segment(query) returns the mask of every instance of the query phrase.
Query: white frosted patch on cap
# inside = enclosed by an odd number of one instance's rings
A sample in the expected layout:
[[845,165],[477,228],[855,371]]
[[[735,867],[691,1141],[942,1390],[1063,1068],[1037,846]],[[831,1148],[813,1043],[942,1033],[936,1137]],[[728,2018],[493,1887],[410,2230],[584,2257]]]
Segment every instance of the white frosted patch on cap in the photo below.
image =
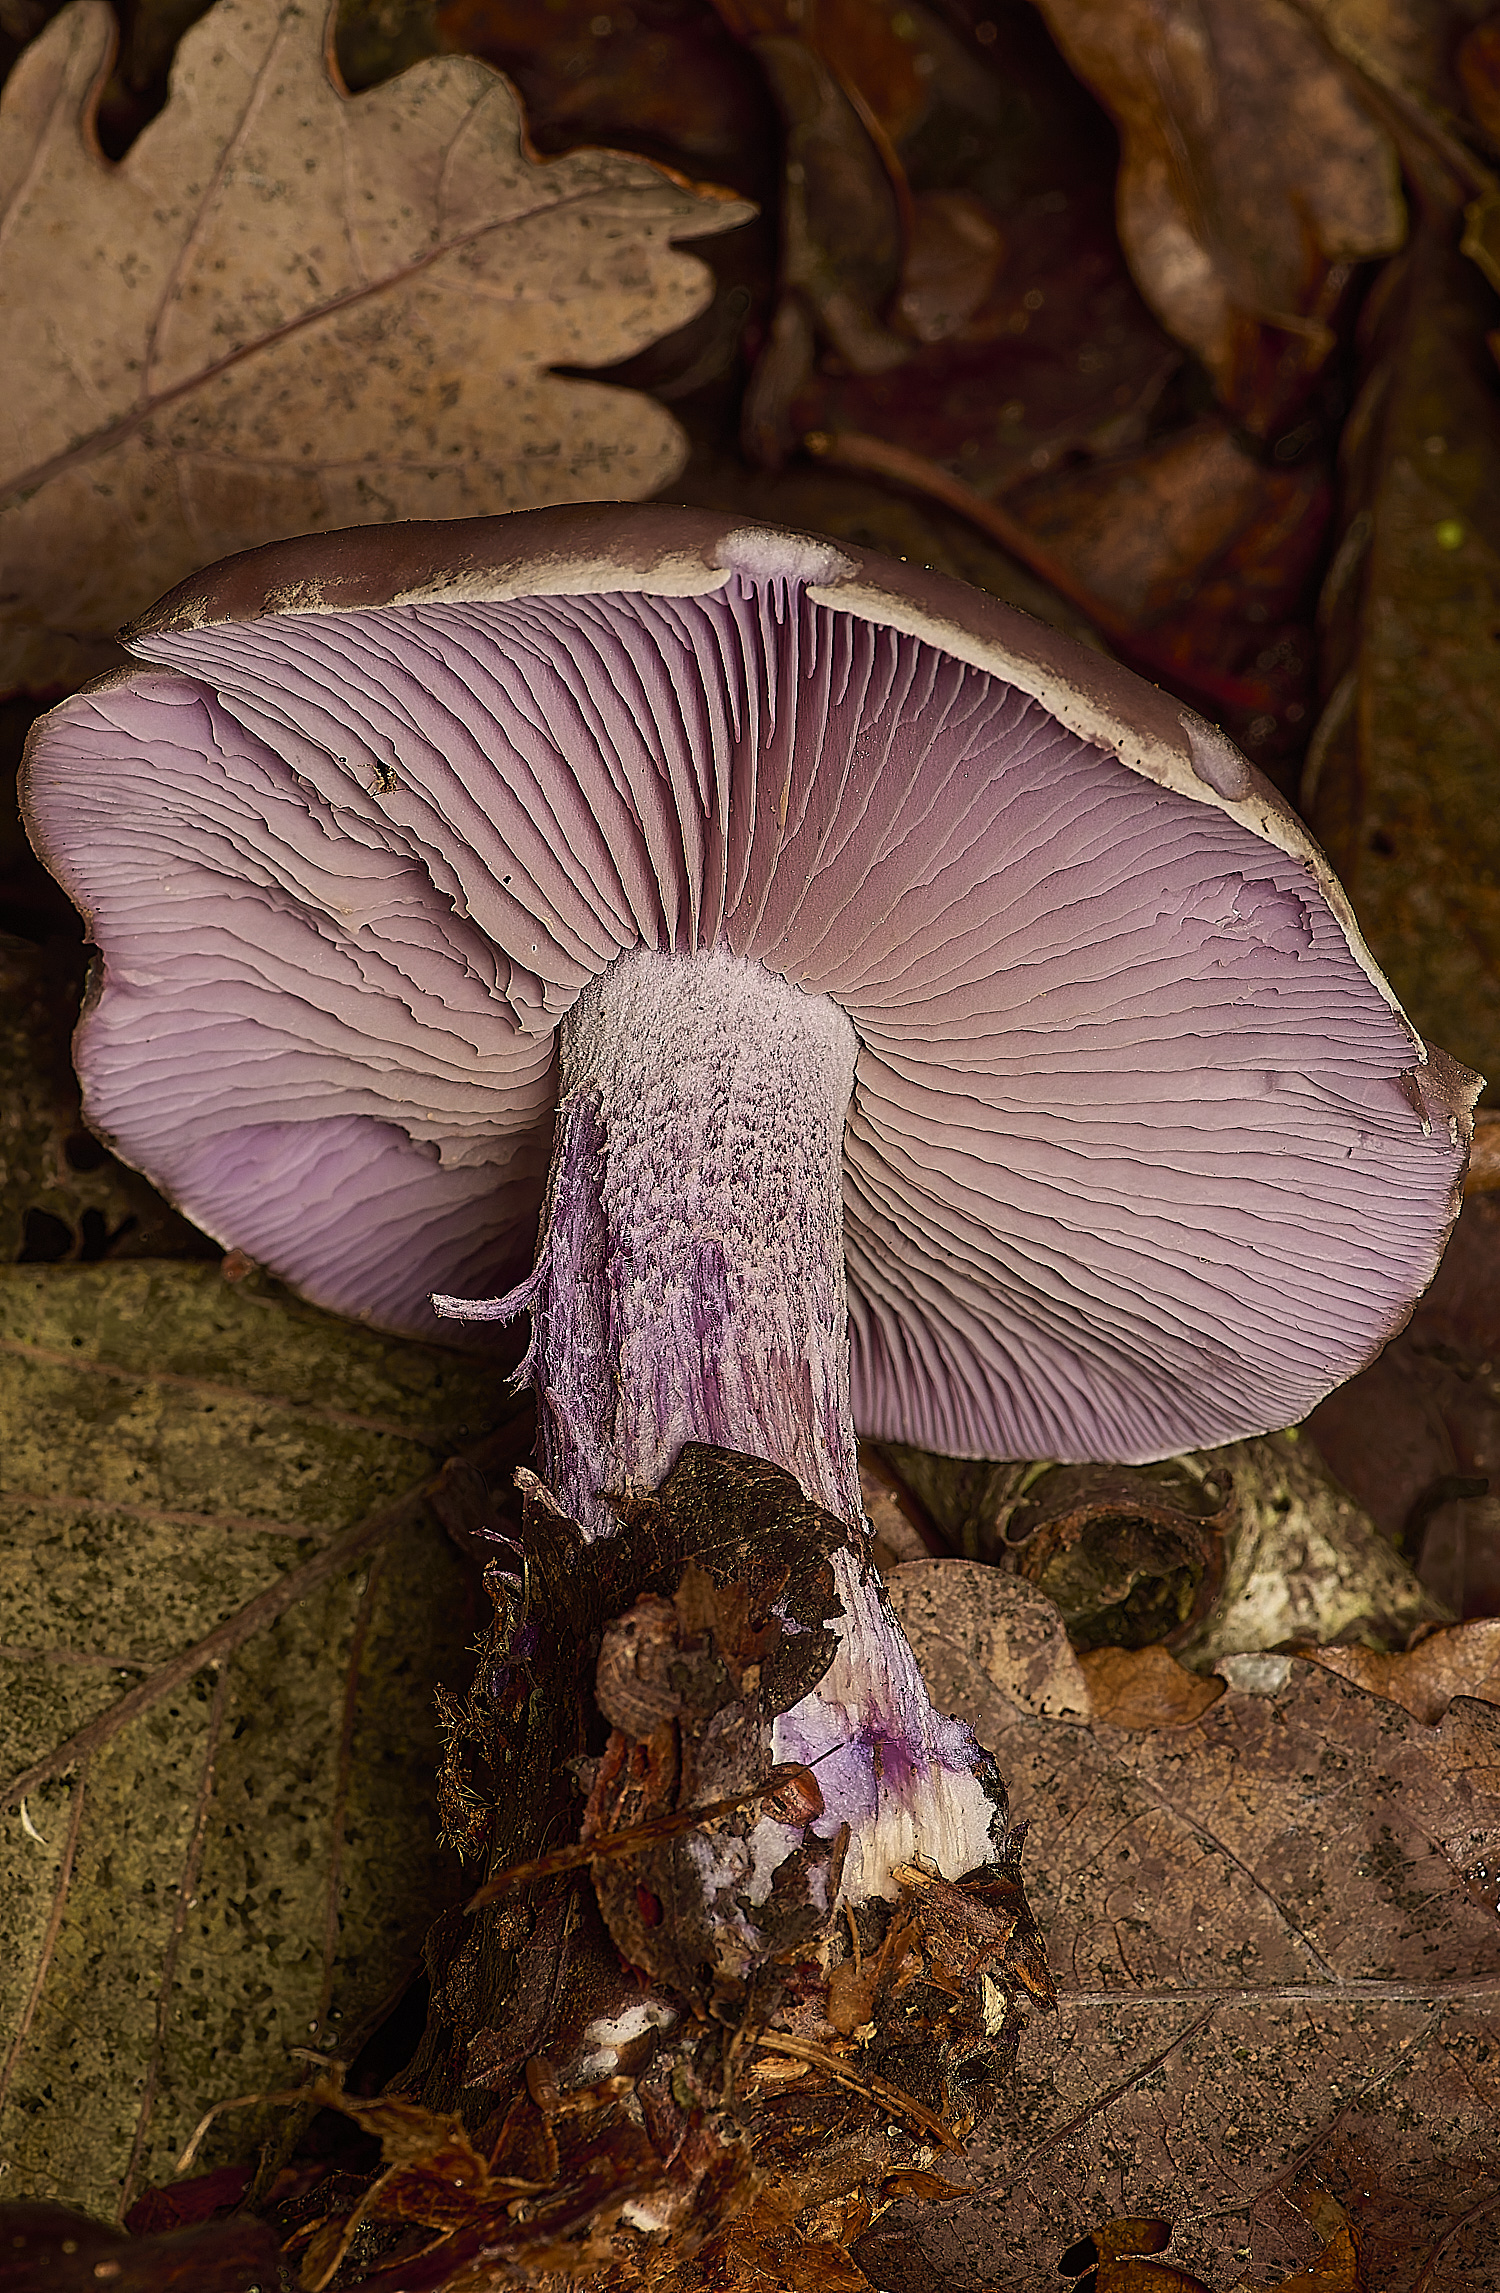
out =
[[1192,767],[1197,777],[1221,797],[1232,802],[1242,801],[1251,792],[1253,781],[1251,767],[1241,752],[1221,730],[1192,712],[1184,711],[1180,719],[1187,737]]
[[855,571],[852,561],[829,542],[797,533],[756,526],[733,530],[722,537],[713,550],[713,563],[754,582],[781,579],[806,583],[836,583],[849,577]]
[[[501,603],[524,598],[643,594],[686,597],[708,594],[723,585],[724,571],[707,566],[697,551],[677,551],[660,556],[647,568],[620,562],[606,554],[528,560],[506,568],[449,569],[393,595],[391,605]],[[277,610],[316,610],[300,605]]]

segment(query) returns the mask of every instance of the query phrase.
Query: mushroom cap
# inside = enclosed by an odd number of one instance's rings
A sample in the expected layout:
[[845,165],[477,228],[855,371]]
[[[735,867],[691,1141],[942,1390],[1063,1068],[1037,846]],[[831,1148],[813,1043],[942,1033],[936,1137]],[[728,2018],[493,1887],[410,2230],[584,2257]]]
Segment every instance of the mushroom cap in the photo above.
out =
[[1478,1079],[1420,1041],[1362,943],[1342,891],[1295,815],[1220,732],[1116,664],[962,583],[825,541],[681,509],[596,504],[448,524],[369,527],[269,545],[196,575],[124,634],[140,663],[67,700],[35,728],[23,785],[35,845],[85,914],[103,963],[75,1045],[89,1121],[213,1235],[248,1252],[317,1302],[398,1330],[433,1332],[429,1293],[495,1293],[527,1267],[550,1147],[555,1025],[584,985],[627,948],[728,948],[845,1007],[862,1044],[844,1151],[854,1417],[861,1430],[958,1454],[1144,1460],[1292,1422],[1380,1350],[1432,1275],[1457,1209]]

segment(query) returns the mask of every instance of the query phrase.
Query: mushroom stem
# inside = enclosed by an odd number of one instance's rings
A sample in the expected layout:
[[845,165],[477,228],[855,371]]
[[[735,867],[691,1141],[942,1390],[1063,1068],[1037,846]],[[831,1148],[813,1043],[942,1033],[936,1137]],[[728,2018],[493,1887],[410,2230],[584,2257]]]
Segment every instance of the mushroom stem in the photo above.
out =
[[839,1650],[818,1688],[775,1721],[772,1757],[814,1762],[825,1806],[814,1828],[827,1838],[850,1825],[844,1895],[896,1894],[893,1869],[920,1850],[951,1878],[991,1860],[1003,1846],[1004,1802],[992,1764],[963,1724],[936,1714],[869,1556],[850,1403],[841,1188],[843,1135],[859,1043],[840,1006],[722,950],[692,954],[626,953],[581,995],[562,1026],[559,1122],[535,1274],[506,1304],[531,1309],[534,1335],[525,1370],[537,1391],[542,1471],[558,1500],[592,1536],[610,1533],[609,1493],[658,1486],[685,1442],[700,1441],[767,1458],[794,1474],[810,1497],[850,1525],[848,1543],[834,1558]]
[[535,1335],[527,1366],[538,1395],[542,1471],[560,1502],[591,1534],[609,1534],[608,1492],[658,1486],[686,1441],[701,1441],[769,1458],[793,1473],[816,1502],[852,1523],[863,1516],[850,1405],[841,1194],[842,1136],[858,1046],[852,1023],[830,996],[802,992],[757,964],[720,951],[684,956],[639,949],[622,956],[582,993],[560,1027],[559,1117],[531,1303]]

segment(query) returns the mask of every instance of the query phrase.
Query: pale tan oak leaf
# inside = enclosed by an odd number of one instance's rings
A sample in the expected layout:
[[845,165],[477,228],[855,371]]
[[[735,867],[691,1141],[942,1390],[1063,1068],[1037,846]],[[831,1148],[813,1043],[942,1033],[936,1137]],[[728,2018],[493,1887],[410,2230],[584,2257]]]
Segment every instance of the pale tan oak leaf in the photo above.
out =
[[302,530],[411,518],[461,517],[592,497],[643,498],[680,468],[686,445],[672,416],[643,394],[556,375],[557,365],[603,365],[631,354],[695,316],[713,291],[707,268],[673,243],[740,223],[751,211],[626,154],[585,150],[541,165],[526,154],[517,100],[505,80],[473,58],[435,58],[356,98],[343,91],[331,57],[331,18],[295,0],[222,0],[180,43],[167,106],[116,166],[100,152],[93,123],[116,37],[104,0],[75,0],[21,57],[0,104],[0,305],[8,314],[7,384],[0,396],[0,689],[41,693],[74,686],[113,661],[113,630],[203,562]]

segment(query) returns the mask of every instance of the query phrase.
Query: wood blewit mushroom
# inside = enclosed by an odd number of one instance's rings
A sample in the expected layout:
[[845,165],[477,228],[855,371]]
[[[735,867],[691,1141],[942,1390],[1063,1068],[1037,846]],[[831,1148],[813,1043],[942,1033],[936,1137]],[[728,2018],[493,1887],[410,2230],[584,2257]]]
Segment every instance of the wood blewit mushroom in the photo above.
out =
[[[1380,1350],[1431,1277],[1456,1212],[1478,1080],[1417,1037],[1363,945],[1340,889],[1296,818],[1220,733],[1126,671],[960,584],[818,541],[682,510],[596,507],[437,527],[373,528],[271,546],[197,576],[126,635],[140,666],[61,705],[34,734],[25,796],[34,842],[88,917],[103,971],[76,1046],[89,1121],[200,1223],[330,1307],[426,1332],[434,1311],[531,1315],[544,1477],[590,1534],[608,1533],[610,1491],[655,1483],[688,1439],[771,1457],[852,1527],[860,1516],[853,1429],[966,1455],[1145,1460],[1290,1423]],[[846,1893],[890,1893],[894,1866],[920,1849],[952,1877],[993,1857],[1005,1836],[1004,1792],[966,1730],[934,1713],[854,1533],[838,1567],[839,1653],[815,1693],[777,1719],[777,1756],[817,1762],[825,1832],[850,1825]]]

